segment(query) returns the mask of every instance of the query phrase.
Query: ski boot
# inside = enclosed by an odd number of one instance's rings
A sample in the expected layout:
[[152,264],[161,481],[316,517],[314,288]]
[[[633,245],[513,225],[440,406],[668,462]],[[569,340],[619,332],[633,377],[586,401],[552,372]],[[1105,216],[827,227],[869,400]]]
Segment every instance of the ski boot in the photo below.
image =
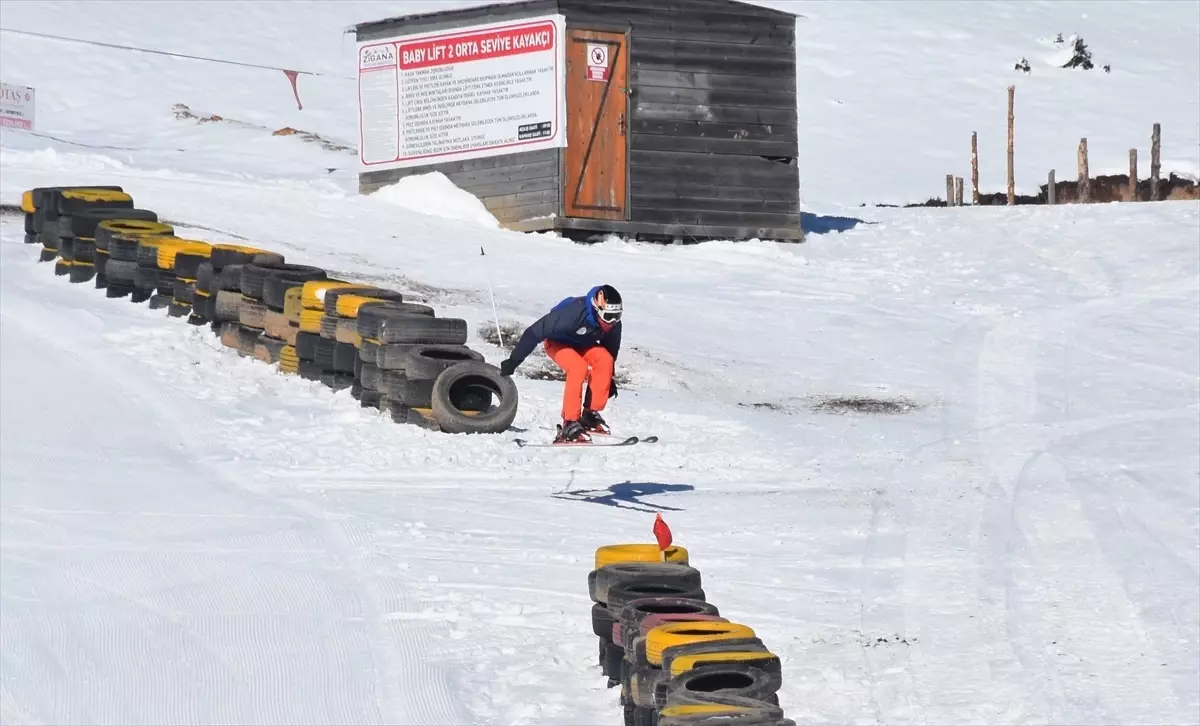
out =
[[557,427],[557,434],[553,443],[558,444],[586,444],[592,442],[579,421],[565,421]]
[[585,409],[580,419],[580,423],[584,430],[589,434],[595,434],[607,436],[611,436],[611,431],[602,416],[596,411]]

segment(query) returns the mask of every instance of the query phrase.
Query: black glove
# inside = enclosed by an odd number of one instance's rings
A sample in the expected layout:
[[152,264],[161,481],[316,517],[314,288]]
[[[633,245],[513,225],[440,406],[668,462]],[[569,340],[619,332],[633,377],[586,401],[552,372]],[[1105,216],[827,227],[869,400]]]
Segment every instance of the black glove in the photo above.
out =
[[513,374],[517,366],[511,359],[505,359],[499,366],[502,376],[509,377]]
[[610,398],[615,398],[619,395],[618,386],[614,375],[613,379],[610,383]]

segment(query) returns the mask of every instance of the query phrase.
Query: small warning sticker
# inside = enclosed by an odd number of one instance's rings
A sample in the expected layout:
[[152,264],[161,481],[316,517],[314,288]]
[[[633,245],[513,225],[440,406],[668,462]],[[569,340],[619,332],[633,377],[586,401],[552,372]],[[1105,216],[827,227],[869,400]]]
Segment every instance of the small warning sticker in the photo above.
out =
[[588,57],[587,76],[590,81],[607,81],[609,76],[609,64],[608,49],[606,45],[593,44],[589,44],[587,48]]

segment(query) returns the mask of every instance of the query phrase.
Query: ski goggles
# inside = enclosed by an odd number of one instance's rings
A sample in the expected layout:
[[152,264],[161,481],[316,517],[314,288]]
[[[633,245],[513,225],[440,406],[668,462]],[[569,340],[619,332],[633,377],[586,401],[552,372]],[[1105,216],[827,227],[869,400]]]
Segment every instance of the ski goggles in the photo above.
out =
[[607,304],[602,306],[597,307],[597,314],[600,320],[608,324],[614,324],[620,320],[622,316],[622,304]]

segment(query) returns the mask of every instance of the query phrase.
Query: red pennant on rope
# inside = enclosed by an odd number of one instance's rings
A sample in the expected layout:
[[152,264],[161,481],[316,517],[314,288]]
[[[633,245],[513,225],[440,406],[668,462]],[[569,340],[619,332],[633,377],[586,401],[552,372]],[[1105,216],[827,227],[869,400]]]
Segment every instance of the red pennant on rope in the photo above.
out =
[[297,83],[298,77],[298,72],[290,70],[283,70],[291,85],[299,110],[304,109],[298,95]]
[[656,517],[653,527],[653,532],[660,549],[664,552],[669,548],[673,540],[671,530],[659,512]]

